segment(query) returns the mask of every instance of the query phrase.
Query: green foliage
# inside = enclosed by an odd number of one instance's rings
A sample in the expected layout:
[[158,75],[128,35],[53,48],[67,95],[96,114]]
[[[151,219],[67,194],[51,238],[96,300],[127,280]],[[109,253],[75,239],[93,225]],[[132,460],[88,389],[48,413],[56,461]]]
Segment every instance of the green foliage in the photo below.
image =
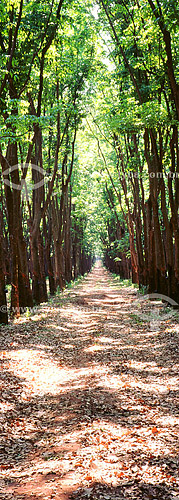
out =
[[[174,130],[178,125],[173,95],[170,86],[165,43],[160,26],[161,21],[170,32],[174,76],[178,83],[179,73],[179,62],[176,48],[179,41],[178,21],[179,17],[179,8],[175,1],[164,0],[160,3],[162,12],[157,19],[146,0],[120,2],[116,0],[106,0],[105,5],[112,24],[110,24],[101,1],[97,5],[90,1],[65,0],[59,17],[57,18],[58,0],[51,5],[48,1],[32,0],[24,2],[17,40],[10,69],[8,69],[9,56],[17,24],[20,2],[16,0],[6,2],[2,0],[0,7],[0,80],[5,82],[3,91],[0,97],[0,123],[2,152],[5,156],[9,141],[18,143],[18,157],[25,160],[35,129],[41,130],[43,143],[42,162],[46,177],[45,184],[45,195],[52,177],[57,143],[57,116],[59,116],[61,141],[57,173],[52,194],[60,205],[63,180],[67,179],[70,168],[74,130],[78,130],[74,159],[74,169],[71,182],[72,196],[72,237],[80,243],[87,254],[91,252],[100,255],[107,248],[109,257],[120,265],[121,253],[130,259],[129,214],[134,228],[137,216],[141,221],[140,236],[144,243],[144,223],[141,206],[148,200],[150,193],[150,181],[144,139],[144,132],[156,138],[157,150],[155,154],[150,143],[149,154],[151,165],[155,167],[155,155],[161,156],[161,168],[167,174],[172,167],[170,147]],[[165,230],[161,206],[161,187],[157,185],[160,223]],[[172,215],[169,201],[167,178],[164,178],[167,200],[168,215]],[[67,155],[64,176],[62,181],[62,167],[65,154]],[[27,219],[29,206],[23,208]],[[28,233],[26,221],[23,232]],[[43,94],[39,97],[40,84]],[[32,180],[29,172],[26,180]],[[134,234],[134,245],[136,249],[136,239]],[[155,2],[157,10],[160,2]],[[57,84],[60,93],[57,97]],[[41,106],[38,105],[41,96]],[[175,187],[172,180],[173,192]]]

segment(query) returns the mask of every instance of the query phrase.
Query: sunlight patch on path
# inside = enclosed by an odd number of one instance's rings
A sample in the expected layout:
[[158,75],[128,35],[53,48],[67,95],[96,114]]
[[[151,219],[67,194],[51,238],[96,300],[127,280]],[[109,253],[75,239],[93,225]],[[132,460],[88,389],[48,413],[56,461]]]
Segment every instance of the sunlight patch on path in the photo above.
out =
[[[173,331],[177,331],[176,327],[162,325],[160,332],[149,332],[146,323],[138,324],[131,314],[131,305],[136,293],[129,287],[118,288],[107,271],[97,268],[84,279],[83,283],[64,293],[61,299],[54,298],[55,306],[44,305],[32,321],[16,322],[8,348],[2,352],[2,365],[8,381],[12,384],[14,399],[7,392],[7,403],[0,421],[8,413],[5,428],[6,436],[1,445],[6,452],[1,472],[1,478],[4,482],[9,500],[50,499],[66,500],[71,498],[71,491],[76,490],[75,499],[106,499],[104,494],[93,494],[94,484],[116,488],[122,493],[108,498],[144,500],[143,487],[154,485],[162,488],[166,486],[176,498],[179,492],[177,480],[178,456],[177,452],[179,421],[177,413],[177,372],[176,341],[173,345]],[[138,491],[137,496],[130,496],[128,488],[132,484]],[[86,496],[80,496],[79,488],[86,492]]]
[[47,357],[40,351],[33,349],[22,349],[17,351],[11,351],[3,354],[1,359],[7,360],[8,371],[14,373],[12,374],[23,379],[23,392],[20,397],[23,399],[28,399],[38,394],[53,394],[53,395],[65,392],[70,388],[70,382],[77,387],[84,387],[86,384],[85,377],[96,374],[98,370],[93,367],[82,368],[80,369],[61,367],[51,359]]

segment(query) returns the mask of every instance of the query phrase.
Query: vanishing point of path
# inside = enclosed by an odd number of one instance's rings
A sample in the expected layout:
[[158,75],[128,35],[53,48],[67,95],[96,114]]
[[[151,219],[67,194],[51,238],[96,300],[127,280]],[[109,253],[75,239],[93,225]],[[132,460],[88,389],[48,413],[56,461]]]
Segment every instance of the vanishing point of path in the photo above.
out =
[[84,279],[47,304],[41,305],[34,316],[22,318],[1,329],[1,386],[0,423],[1,429],[0,452],[0,499],[7,500],[86,500],[121,500],[125,499],[142,500],[179,500],[178,463],[178,435],[179,421],[177,411],[178,342],[179,326],[174,318],[159,324],[153,332],[149,323],[140,320],[133,309],[137,296],[136,288],[121,286],[100,264]]

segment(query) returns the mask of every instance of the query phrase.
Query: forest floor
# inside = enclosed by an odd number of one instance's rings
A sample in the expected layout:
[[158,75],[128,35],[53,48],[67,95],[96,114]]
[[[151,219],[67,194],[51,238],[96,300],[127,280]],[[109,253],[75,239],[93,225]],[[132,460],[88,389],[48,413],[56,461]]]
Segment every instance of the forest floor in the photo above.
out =
[[156,322],[141,318],[141,306],[148,316],[150,303],[143,302],[138,306],[137,290],[130,286],[123,286],[100,265],[95,267],[89,275],[46,304],[39,306],[36,313],[28,318],[24,316],[1,329],[1,348],[0,459],[0,500],[43,500],[47,499],[66,500],[120,500],[124,499],[143,500],[179,500],[179,449],[178,440],[179,418],[177,396],[179,322],[176,315],[166,316]]

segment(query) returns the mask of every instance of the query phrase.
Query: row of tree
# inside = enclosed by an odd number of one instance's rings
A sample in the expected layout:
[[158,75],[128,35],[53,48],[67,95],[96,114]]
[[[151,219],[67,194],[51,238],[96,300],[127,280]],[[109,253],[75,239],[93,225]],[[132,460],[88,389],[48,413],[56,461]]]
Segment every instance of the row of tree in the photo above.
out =
[[[93,133],[97,141],[103,167],[108,173],[107,197],[120,234],[116,236],[116,254],[115,259],[120,258],[119,251],[125,245],[126,237],[121,240],[121,223],[116,218],[123,219],[123,224],[128,230],[133,281],[153,292],[162,293],[178,301],[179,297],[179,159],[178,133],[179,113],[179,82],[177,45],[179,41],[179,7],[172,1],[135,0],[131,1],[99,0],[98,21],[103,28],[110,52],[111,68],[98,85],[98,97],[95,114],[92,121]],[[111,230],[114,229],[114,223],[111,219]]]
[[1,306],[0,321],[6,323],[8,319],[6,304],[6,284],[11,284],[11,313],[17,316],[23,309],[47,300],[47,283],[46,279],[48,275],[50,293],[54,294],[58,286],[62,290],[65,283],[90,269],[92,261],[91,249],[84,240],[84,225],[83,214],[79,217],[72,202],[72,176],[75,159],[75,145],[77,132],[86,107],[86,97],[85,86],[92,69],[94,45],[90,17],[81,2],[76,10],[75,2],[55,1],[51,4],[34,0],[27,2],[22,0],[19,2],[1,3],[0,49],[1,76],[0,93],[0,117],[1,133],[0,160],[2,171],[0,202],[0,302]]
[[179,82],[177,45],[179,41],[179,8],[173,0],[100,0],[96,3],[71,0],[54,0],[51,4],[37,0],[13,0],[7,4],[4,0],[0,7],[0,126],[1,130],[0,151],[1,176],[0,203],[0,322],[7,323],[6,285],[11,283],[11,312],[17,315],[23,310],[48,299],[48,289],[52,295],[58,288],[63,289],[65,283],[90,269],[96,253],[102,255],[106,266],[112,271],[132,280],[152,292],[157,291],[179,301],[179,157],[178,134],[179,112]]

